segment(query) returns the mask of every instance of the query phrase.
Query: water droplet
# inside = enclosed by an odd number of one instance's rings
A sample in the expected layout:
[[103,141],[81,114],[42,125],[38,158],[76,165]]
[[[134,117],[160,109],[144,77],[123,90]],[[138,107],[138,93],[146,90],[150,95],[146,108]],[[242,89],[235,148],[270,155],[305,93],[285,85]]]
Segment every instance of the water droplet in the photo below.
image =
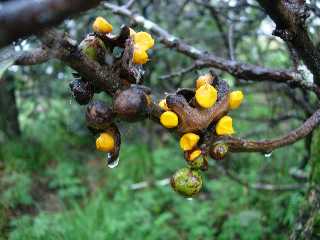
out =
[[112,169],[113,168],[117,167],[119,163],[119,158],[116,159],[116,160],[108,164],[108,167]]
[[188,201],[193,201],[193,198],[187,198]]
[[107,163],[109,163],[110,162],[112,158],[112,155],[109,151],[106,156]]
[[272,156],[272,152],[267,152],[269,153],[265,153],[264,155],[266,158],[270,158]]
[[119,156],[116,160],[112,161],[111,158],[112,160],[112,155],[111,153],[107,153],[106,159],[107,161],[107,166],[112,169],[113,168],[117,167],[119,163]]

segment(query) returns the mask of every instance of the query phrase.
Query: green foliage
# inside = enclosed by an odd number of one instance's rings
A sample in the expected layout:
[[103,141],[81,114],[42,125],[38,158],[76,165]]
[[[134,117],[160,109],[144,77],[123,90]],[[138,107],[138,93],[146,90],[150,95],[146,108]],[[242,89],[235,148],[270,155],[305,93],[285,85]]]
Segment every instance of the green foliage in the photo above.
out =
[[11,173],[7,173],[2,177],[1,182],[1,189],[4,189],[1,193],[1,202],[4,206],[13,208],[17,206],[19,204],[30,205],[32,202],[32,198],[30,194],[31,187],[32,183],[32,181],[31,177],[25,174],[21,173],[13,172],[9,172]]
[[58,190],[58,195],[63,199],[69,198],[80,197],[84,196],[86,192],[86,188],[84,186],[80,177],[76,176],[76,171],[75,167],[72,163],[68,162],[61,162],[63,163],[59,163],[57,167],[48,169],[47,173],[50,178],[48,185],[49,188]]
[[[124,145],[121,154],[120,165],[115,170],[108,170],[100,156],[96,167],[92,167],[91,163],[72,158],[58,160],[55,166],[50,164],[42,175],[49,178],[48,187],[56,192],[60,199],[70,205],[62,212],[50,212],[40,211],[37,216],[33,217],[26,215],[13,219],[10,223],[12,230],[9,234],[9,239],[123,239],[127,238],[138,239],[170,239],[212,239],[213,235],[217,239],[259,239],[263,238],[274,239],[286,239],[287,231],[293,223],[293,219],[296,214],[300,203],[303,197],[299,194],[284,194],[272,193],[264,194],[247,189],[216,172],[210,174],[216,175],[215,179],[205,179],[205,195],[189,200],[174,193],[169,186],[153,187],[135,191],[130,189],[131,184],[138,180],[149,179],[161,179],[166,177],[176,169],[185,165],[182,158],[178,153],[176,142],[170,140],[167,144],[150,152],[142,145]],[[253,157],[250,161],[255,168],[238,168],[246,173],[243,178],[249,177],[251,182],[257,180],[257,168],[261,159]],[[91,188],[86,183],[93,175],[92,184],[103,182],[94,194],[86,195]],[[22,184],[16,191],[27,196],[30,188]],[[148,160],[154,168],[154,172],[149,172]],[[20,177],[19,184],[31,182]],[[20,199],[19,203],[26,203]],[[38,203],[31,201],[32,205]]]
[[245,210],[235,215],[230,217],[223,225],[222,232],[218,239],[240,239],[252,240],[257,239],[261,239],[263,235],[263,231],[262,233],[263,228],[261,224],[261,214],[259,211],[251,210]]

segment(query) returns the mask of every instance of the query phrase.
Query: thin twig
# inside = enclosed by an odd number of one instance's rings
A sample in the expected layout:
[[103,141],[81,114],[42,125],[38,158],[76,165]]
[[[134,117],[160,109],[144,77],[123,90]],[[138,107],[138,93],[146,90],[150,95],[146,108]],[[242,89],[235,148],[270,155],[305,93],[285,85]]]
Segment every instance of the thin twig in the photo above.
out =
[[157,186],[157,187],[161,186],[165,186],[169,184],[170,182],[170,178],[166,178],[164,179],[153,181],[145,181],[137,183],[130,185],[130,190],[139,190],[150,187]]
[[299,73],[286,70],[282,70],[272,69],[255,65],[242,63],[240,62],[229,60],[219,57],[211,53],[207,53],[190,45],[189,45],[159,26],[159,25],[128,9],[109,3],[104,3],[105,8],[112,10],[113,13],[128,17],[138,24],[142,25],[146,29],[156,34],[159,38],[160,42],[164,44],[168,48],[172,48],[181,53],[195,60],[202,61],[201,67],[213,67],[225,71],[234,76],[245,80],[266,81],[271,81],[281,83],[287,83],[291,87],[299,87],[314,91],[320,97],[320,89],[315,84],[303,80]]
[[218,165],[219,170],[223,172],[227,177],[241,185],[245,186],[246,188],[263,191],[270,191],[274,192],[281,191],[291,191],[302,190],[307,186],[304,184],[285,184],[277,185],[266,183],[253,183],[247,182],[239,177],[235,174],[221,165]]
[[195,62],[190,66],[177,71],[169,74],[165,75],[159,77],[160,80],[165,80],[175,77],[179,77],[184,75],[188,73],[193,71],[194,70],[201,68],[202,65],[200,61],[197,61]]

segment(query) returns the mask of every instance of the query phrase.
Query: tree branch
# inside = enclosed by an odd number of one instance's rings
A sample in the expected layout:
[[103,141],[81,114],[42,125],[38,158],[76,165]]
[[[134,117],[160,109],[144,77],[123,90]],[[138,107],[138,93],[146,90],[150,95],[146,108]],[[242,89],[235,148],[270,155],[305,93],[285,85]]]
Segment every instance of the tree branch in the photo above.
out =
[[[101,65],[97,62],[91,60],[86,57],[79,51],[76,43],[64,35],[55,31],[49,31],[42,38],[42,42],[48,47],[49,55],[61,60],[75,70],[88,81],[93,83],[95,87],[98,86],[100,90],[106,92],[113,96],[116,91],[122,87],[121,79],[117,70],[111,65]],[[320,121],[320,108],[297,129],[292,131],[285,136],[272,140],[256,141],[246,140],[234,137],[215,137],[214,141],[225,141],[229,146],[231,151],[262,152],[269,152],[277,148],[291,144],[299,140],[309,134],[313,129],[317,127]],[[224,97],[211,109],[204,112],[196,112],[189,106],[187,102],[181,102],[183,98],[176,95],[169,95],[167,98],[168,107],[172,109],[179,115],[181,122],[177,130],[181,133],[187,131],[199,130],[207,128],[210,122],[217,120],[228,112],[228,102]],[[162,112],[157,103],[152,102],[150,105],[150,118],[159,123],[159,118]]]
[[160,80],[164,80],[169,79],[175,77],[179,77],[184,75],[197,69],[199,69],[203,67],[202,62],[198,62],[196,60],[193,64],[187,67],[172,73],[165,75],[159,77]]
[[243,63],[222,58],[210,53],[207,53],[188,44],[177,38],[155,23],[141,16],[126,8],[108,3],[104,3],[104,6],[108,9],[112,10],[113,13],[128,17],[148,30],[158,35],[160,42],[164,44],[167,48],[172,48],[181,53],[197,61],[197,65],[202,68],[211,67],[225,71],[238,78],[246,80],[265,81],[271,81],[281,83],[286,83],[292,86],[296,86],[314,91],[320,97],[320,90],[315,84],[304,81],[298,73],[286,70],[279,70]]
[[261,6],[272,19],[276,24],[276,28],[273,33],[275,35],[281,37],[285,41],[292,45],[296,51],[299,56],[313,74],[317,85],[320,85],[320,65],[318,64],[320,61],[320,53],[314,45],[310,37],[309,36],[305,22],[309,14],[304,0],[290,0],[292,1],[284,0],[257,0]]
[[118,77],[116,77],[113,75],[109,65],[101,66],[99,63],[88,58],[80,52],[77,45],[75,41],[69,38],[62,33],[53,30],[47,32],[42,35],[41,40],[46,47],[48,47],[49,54],[53,57],[60,60],[69,66],[76,71],[83,77],[88,81],[94,84],[100,91],[104,91],[108,93],[112,96],[119,87],[120,82]]
[[226,142],[229,146],[231,151],[238,152],[263,152],[267,153],[272,151],[277,148],[283,147],[294,143],[308,135],[311,132],[319,125],[320,121],[320,108],[298,128],[281,137],[275,139],[269,140],[256,141],[252,140],[247,140],[234,137],[219,137],[214,141],[222,141]]
[[50,55],[47,49],[42,48],[38,48],[31,51],[27,51],[17,52],[17,54],[16,59],[14,64],[17,65],[32,65],[44,63],[50,59]]
[[21,0],[14,0],[6,3],[0,4],[0,47],[6,46],[12,42],[18,40],[19,38],[28,36],[32,34],[40,32],[43,29],[60,23],[65,19],[72,15],[96,6],[99,4],[100,0],[59,0],[27,0],[29,1]]

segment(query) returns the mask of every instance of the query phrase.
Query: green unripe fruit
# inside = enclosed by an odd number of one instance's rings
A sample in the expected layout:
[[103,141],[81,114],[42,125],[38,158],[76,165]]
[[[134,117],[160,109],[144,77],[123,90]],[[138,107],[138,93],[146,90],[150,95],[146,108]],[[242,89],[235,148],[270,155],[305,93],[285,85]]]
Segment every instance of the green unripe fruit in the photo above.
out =
[[171,181],[171,185],[174,190],[180,194],[185,197],[191,197],[199,193],[202,187],[202,178],[199,172],[195,170],[193,170],[189,168],[183,168],[179,170],[172,176]]
[[227,155],[229,148],[227,144],[223,143],[219,142],[221,143],[216,143],[211,146],[210,151],[210,155],[213,159],[218,160],[222,160]]
[[199,170],[206,171],[208,168],[208,163],[207,156],[206,156],[202,154],[198,157],[196,159],[190,160],[190,152],[185,152],[185,159],[188,164],[189,165],[191,169],[195,170]]
[[80,44],[79,47],[82,53],[92,60],[97,61],[103,63],[106,51],[106,47],[104,43],[101,39],[97,37],[92,35],[88,35]]

